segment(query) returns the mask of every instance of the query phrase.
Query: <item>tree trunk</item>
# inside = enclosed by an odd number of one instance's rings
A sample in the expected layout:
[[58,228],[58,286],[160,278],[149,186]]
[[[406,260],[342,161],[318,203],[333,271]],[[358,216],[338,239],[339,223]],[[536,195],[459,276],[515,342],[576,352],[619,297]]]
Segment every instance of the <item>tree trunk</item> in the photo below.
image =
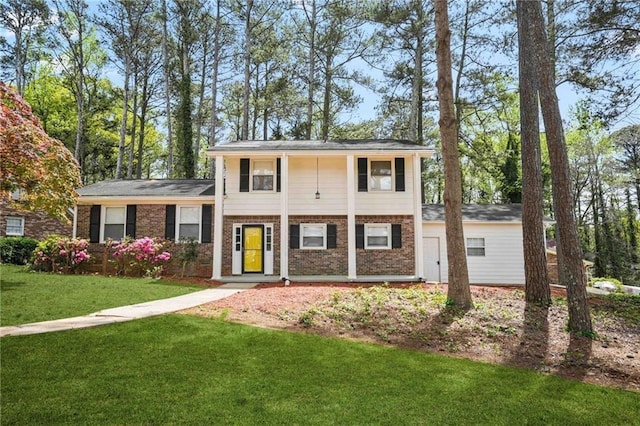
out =
[[142,98],[140,118],[140,127],[139,140],[137,152],[137,159],[136,178],[141,180],[142,176],[142,168],[143,162],[144,144],[146,121],[146,114],[148,106],[149,101],[148,96],[148,89],[149,79],[147,74],[145,77],[143,81],[142,94],[141,98]]
[[125,144],[127,124],[129,95],[130,95],[129,81],[130,77],[129,62],[128,58],[125,58],[124,85],[123,102],[123,106],[120,129],[119,136],[119,143],[118,152],[115,175],[115,179],[120,179],[122,175],[123,159],[125,152]]
[[525,268],[525,297],[527,303],[534,303],[546,306],[551,305],[551,298],[546,259],[546,250],[544,244],[543,203],[543,185],[541,169],[541,152],[539,130],[539,116],[537,84],[537,70],[535,62],[530,55],[532,51],[531,31],[527,24],[525,7],[528,0],[518,0],[516,5],[517,9],[520,107],[520,114],[522,161],[522,211],[523,245]]
[[439,124],[444,162],[445,180],[444,196],[448,268],[448,301],[455,306],[464,309],[469,309],[473,306],[470,290],[461,209],[461,172],[457,136],[457,125],[455,117],[452,78],[449,20],[447,6],[447,0],[435,0],[436,55],[438,74],[437,85],[440,113]]
[[311,136],[313,119],[314,105],[315,74],[316,56],[315,47],[316,25],[316,4],[315,0],[311,0],[311,16],[307,16],[309,22],[310,34],[309,60],[308,81],[307,108],[307,119],[305,131],[305,139],[310,140]]
[[541,4],[538,0],[527,2],[531,24],[534,50],[537,58],[540,78],[539,85],[540,97],[550,159],[553,195],[558,237],[558,264],[560,284],[566,286],[568,299],[569,321],[568,327],[570,331],[592,336],[593,331],[586,290],[586,275],[583,266],[582,253],[573,212],[568,157],[561,116],[556,91],[550,51],[546,35]]
[[412,83],[411,109],[409,121],[409,139],[419,144],[422,144],[421,118],[422,112],[423,71],[423,38],[424,14],[422,10],[422,6],[419,1],[414,3],[416,7],[417,18],[416,27],[417,34],[416,41],[416,45],[414,61],[414,69]]
[[133,95],[132,106],[132,125],[130,143],[128,156],[127,175],[127,179],[133,179],[133,167],[135,155],[135,144],[136,138],[137,120],[138,98],[138,72],[135,70]]
[[249,132],[250,86],[250,68],[252,44],[251,23],[251,12],[253,5],[253,0],[248,0],[246,6],[245,27],[244,66],[244,75],[243,98],[242,126],[240,140],[247,140]]
[[328,140],[329,127],[329,123],[331,115],[330,113],[331,99],[331,92],[332,76],[331,67],[332,59],[327,53],[326,64],[327,68],[325,74],[323,101],[322,123],[321,130],[321,140]]
[[[221,52],[221,46],[220,39],[221,33],[220,29],[222,24],[221,15],[220,4],[219,0],[216,4],[216,14],[214,36],[213,57],[211,87],[211,98],[212,105],[210,121],[208,147],[210,148],[216,145],[217,121],[217,115],[218,111],[217,106],[217,93],[218,77]],[[215,160],[210,162],[209,173],[211,179],[215,176]]]
[[174,177],[173,143],[172,128],[171,103],[170,84],[169,56],[168,49],[168,30],[167,25],[168,17],[167,13],[166,0],[162,0],[162,15],[163,23],[162,42],[163,64],[164,90],[165,111],[167,130],[167,177],[170,178]]

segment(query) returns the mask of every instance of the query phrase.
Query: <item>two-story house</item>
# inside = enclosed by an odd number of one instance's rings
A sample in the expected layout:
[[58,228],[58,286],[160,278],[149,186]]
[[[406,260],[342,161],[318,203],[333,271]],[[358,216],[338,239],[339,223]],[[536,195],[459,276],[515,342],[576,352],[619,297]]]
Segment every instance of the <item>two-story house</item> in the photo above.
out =
[[[215,179],[211,181],[147,180],[103,182],[80,189],[81,196],[76,211],[75,234],[100,244],[110,237],[116,240],[124,235],[162,237],[177,241],[188,236],[200,241],[199,275],[207,274],[216,280],[243,277],[264,281],[288,278],[292,280],[337,280],[341,281],[410,280],[446,281],[447,271],[443,206],[424,206],[421,202],[421,160],[432,155],[434,150],[408,141],[390,140],[350,140],[346,141],[237,141],[213,147],[207,152],[215,163]],[[524,283],[520,206],[465,206],[463,214],[472,282],[511,283]]]

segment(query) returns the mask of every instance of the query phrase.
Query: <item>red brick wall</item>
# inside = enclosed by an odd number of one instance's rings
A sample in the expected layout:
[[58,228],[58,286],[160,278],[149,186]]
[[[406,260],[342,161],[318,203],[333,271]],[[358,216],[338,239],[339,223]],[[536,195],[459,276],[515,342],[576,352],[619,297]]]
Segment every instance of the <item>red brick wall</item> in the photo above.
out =
[[222,254],[217,254],[222,256],[222,276],[232,276],[233,236],[233,224],[273,224],[273,235],[274,265],[273,275],[280,275],[280,216],[225,216],[223,223],[223,237]]
[[311,250],[307,249],[289,249],[289,274],[293,276],[298,275],[348,275],[348,250],[347,227],[347,216],[290,216],[289,220],[289,224],[313,223],[328,224],[335,224],[337,228],[337,247],[334,249]]
[[65,221],[49,217],[46,213],[40,212],[28,212],[17,210],[8,205],[5,200],[0,200],[0,237],[6,237],[6,217],[20,217],[24,218],[24,236],[40,240],[52,234],[71,237],[72,233],[72,218],[70,217],[68,221]]
[[356,216],[356,224],[378,223],[401,224],[402,247],[394,249],[356,249],[356,263],[357,275],[407,275],[411,276],[415,275],[414,253],[414,225],[413,216]]
[[[165,238],[165,204],[138,204],[136,212],[136,238],[148,237],[157,238],[155,237]],[[203,243],[198,246],[198,258],[193,264],[188,266],[186,271],[188,275],[207,278],[212,276],[213,248],[213,243]],[[109,273],[114,273],[115,269],[113,263],[107,262],[106,267],[103,260],[104,250],[104,244],[91,243],[89,252],[93,255],[92,264],[89,268],[92,272],[102,273],[104,269]],[[90,206],[80,205],[78,209],[77,226],[77,237],[89,239]],[[169,248],[173,258],[165,270],[166,274],[179,276],[182,272],[182,266],[176,257],[182,245],[176,244]],[[214,228],[212,223],[211,241],[213,241]]]

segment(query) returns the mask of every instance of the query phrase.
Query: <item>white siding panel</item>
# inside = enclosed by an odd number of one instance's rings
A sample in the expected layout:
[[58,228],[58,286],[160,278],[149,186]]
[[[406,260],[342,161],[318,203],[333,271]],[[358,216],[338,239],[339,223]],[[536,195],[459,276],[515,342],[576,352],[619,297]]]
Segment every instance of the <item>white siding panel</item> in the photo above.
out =
[[226,163],[225,177],[226,183],[226,197],[224,201],[224,215],[280,215],[280,193],[275,191],[263,192],[239,192],[240,158],[227,158]]
[[[467,256],[470,282],[480,284],[525,284],[522,233],[521,224],[482,224],[464,223],[464,230],[465,238],[485,238],[485,256]],[[441,278],[443,282],[448,282],[448,269],[445,227],[444,223],[423,224],[423,237],[440,237],[440,252]]]
[[[413,162],[411,157],[405,157],[405,192],[385,191],[374,191],[360,192],[356,191],[356,215],[414,215],[413,202],[413,191],[414,187],[413,182]],[[391,160],[393,163],[394,158],[380,157]],[[357,181],[357,169],[356,171],[356,183]]]
[[[345,215],[347,211],[346,166],[346,157],[337,157],[289,157],[289,215]],[[320,194],[320,199],[314,198],[317,190]]]

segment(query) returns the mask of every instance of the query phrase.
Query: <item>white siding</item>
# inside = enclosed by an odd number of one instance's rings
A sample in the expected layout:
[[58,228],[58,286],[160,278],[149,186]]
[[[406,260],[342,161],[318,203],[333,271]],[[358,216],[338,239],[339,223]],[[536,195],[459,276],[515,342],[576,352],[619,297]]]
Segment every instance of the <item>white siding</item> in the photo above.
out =
[[[405,157],[405,192],[387,191],[376,191],[358,192],[356,188],[356,198],[355,202],[356,206],[356,215],[414,215],[413,196],[413,162],[411,157]],[[389,160],[393,163],[394,157],[376,157],[369,158],[378,159]],[[357,166],[356,168],[356,185],[357,183]]]
[[240,158],[226,158],[226,165],[225,175],[226,185],[226,197],[224,200],[224,216],[243,215],[280,215],[280,193],[275,191],[261,192],[239,192],[240,170]]
[[[347,194],[346,157],[289,157],[289,215],[347,215]],[[320,192],[320,199],[315,198],[316,191]]]
[[[525,284],[522,232],[521,223],[504,223],[494,224],[464,223],[464,238],[485,238],[485,256],[467,256],[470,283],[475,284]],[[423,227],[423,237],[439,237],[440,245],[440,275],[443,282],[448,282],[448,269],[445,227],[444,223],[425,223]]]

